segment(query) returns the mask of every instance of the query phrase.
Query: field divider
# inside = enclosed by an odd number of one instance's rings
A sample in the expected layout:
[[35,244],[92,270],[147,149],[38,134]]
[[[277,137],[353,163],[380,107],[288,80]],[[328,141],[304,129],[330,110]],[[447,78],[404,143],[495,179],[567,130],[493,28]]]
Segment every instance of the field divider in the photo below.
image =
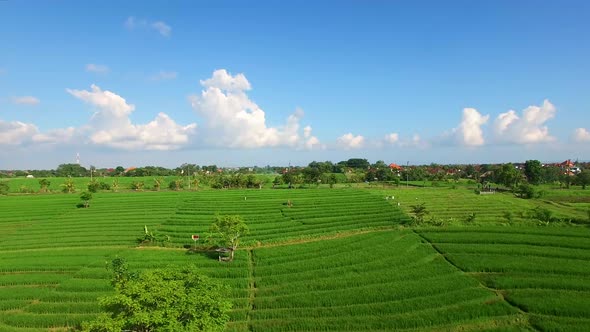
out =
[[[288,246],[296,244],[300,244],[316,242],[326,240],[330,240],[344,238],[364,234],[380,232],[385,232],[395,230],[396,228],[392,226],[385,226],[377,228],[360,230],[354,230],[339,232],[335,234],[314,237],[308,238],[298,238],[277,242],[257,245],[251,246],[245,246],[241,248],[248,250],[264,248],[268,248],[284,246]],[[400,236],[403,237],[408,234],[404,234]]]
[[472,273],[464,270],[459,266],[452,261],[433,243],[427,238],[423,236],[418,232],[414,228],[412,231],[426,243],[432,247],[445,261],[456,269],[461,272],[467,277],[475,279],[479,284],[479,286],[492,292],[502,300],[517,310],[522,315],[527,318],[528,327],[535,331],[541,331],[538,329],[530,323],[530,313],[512,301],[509,301],[504,295],[501,290],[489,287],[482,283],[478,278],[474,278]]
[[254,331],[252,323],[252,314],[255,309],[255,303],[257,290],[254,269],[254,263],[253,250],[248,248],[247,252],[248,256],[248,302],[247,323],[248,331]]

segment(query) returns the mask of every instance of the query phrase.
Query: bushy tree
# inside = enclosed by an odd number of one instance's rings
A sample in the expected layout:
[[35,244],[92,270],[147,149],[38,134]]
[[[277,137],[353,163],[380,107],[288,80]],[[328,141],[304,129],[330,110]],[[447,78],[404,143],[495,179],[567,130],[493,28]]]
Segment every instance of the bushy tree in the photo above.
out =
[[424,221],[424,217],[429,213],[426,208],[424,203],[419,203],[421,204],[412,205],[411,207],[411,211],[413,215],[413,219],[416,224],[420,224]]
[[139,274],[130,273],[124,261],[116,258],[111,264],[115,273],[112,282],[116,291],[116,295],[101,298],[99,304],[107,312],[100,315],[96,320],[82,324],[82,331],[89,332],[104,332],[137,331],[147,332],[156,331],[223,331],[226,323],[229,319],[228,313],[231,308],[231,302],[225,299],[224,289],[207,277],[202,275],[197,267],[188,267],[181,269],[160,269],[150,270]]
[[576,175],[576,184],[581,185],[582,187],[582,189],[586,189],[586,185],[590,185],[590,170],[584,170]]
[[71,164],[62,164],[57,167],[56,171],[56,175],[60,177],[80,177],[87,176],[87,174],[89,174],[87,169],[78,164],[73,164],[69,163]]
[[83,192],[80,196],[80,197],[82,201],[81,205],[85,208],[88,208],[92,199],[92,193],[88,192]]
[[51,183],[49,180],[45,179],[41,179],[39,180],[40,190],[42,192],[47,192],[49,187]]
[[91,181],[93,182],[88,183],[87,187],[89,192],[94,193],[98,192],[98,191],[101,187],[100,183],[94,180],[95,181]]
[[515,168],[513,164],[509,163],[502,165],[499,170],[496,171],[495,181],[507,187],[512,188],[516,188],[521,181],[522,177],[521,173]]
[[530,185],[525,183],[523,183],[516,189],[514,193],[519,197],[521,198],[528,199],[534,198],[535,194],[534,188]]
[[218,238],[219,245],[230,249],[230,260],[233,260],[234,256],[234,252],[238,247],[241,236],[249,233],[249,229],[242,217],[238,215],[223,215],[225,216],[216,215],[214,221],[210,227],[210,231]]
[[543,172],[541,163],[537,160],[528,160],[525,162],[524,171],[525,175],[527,179],[530,184],[536,185],[540,184],[542,180],[542,176]]
[[174,190],[180,190],[183,188],[184,184],[182,179],[175,179],[169,183],[169,189]]

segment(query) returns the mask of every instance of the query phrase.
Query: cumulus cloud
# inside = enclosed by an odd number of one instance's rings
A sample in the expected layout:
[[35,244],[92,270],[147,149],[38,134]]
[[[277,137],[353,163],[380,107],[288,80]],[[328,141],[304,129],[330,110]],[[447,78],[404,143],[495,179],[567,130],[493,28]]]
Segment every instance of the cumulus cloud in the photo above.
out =
[[0,120],[0,145],[19,145],[30,142],[34,136],[39,132],[37,127],[34,125],[29,123],[25,123],[18,121],[13,121],[11,122]]
[[21,96],[17,97],[13,97],[12,100],[13,103],[19,105],[30,105],[32,106],[37,105],[41,102],[40,101],[38,98],[31,96]]
[[389,133],[391,134],[386,134],[383,140],[386,144],[394,145],[395,144],[399,142],[399,134],[397,133]]
[[250,99],[246,92],[251,89],[251,85],[243,74],[232,75],[224,69],[214,71],[211,78],[199,82],[204,88],[200,95],[193,95],[188,98],[193,108],[205,121],[203,131],[205,135],[206,144],[216,146],[235,148],[252,148],[286,146],[298,148],[302,146],[313,147],[319,144],[319,140],[311,135],[311,127],[303,130],[303,138],[300,133],[300,122],[304,115],[303,110],[298,109],[286,119],[285,125],[274,127],[267,125],[265,112],[254,102]]
[[151,80],[156,81],[168,80],[172,80],[177,78],[177,72],[171,71],[160,71],[160,72],[156,74],[151,77]]
[[524,144],[528,144],[555,141],[554,137],[550,136],[548,127],[543,124],[555,116],[556,110],[555,106],[548,100],[545,100],[541,106],[529,106],[522,111],[522,117],[519,117],[515,111],[511,110],[498,116],[494,122],[494,133],[498,141],[511,143]]
[[356,136],[351,133],[347,133],[337,138],[337,142],[339,146],[345,149],[358,149],[363,147],[365,140],[364,136],[358,135]]
[[85,131],[89,137],[91,143],[120,149],[133,150],[172,150],[177,149],[189,143],[190,137],[196,131],[196,124],[191,124],[184,126],[178,124],[164,113],[159,113],[154,120],[146,124],[133,124],[128,116],[135,110],[135,105],[127,103],[125,99],[115,93],[102,89],[95,85],[91,85],[91,91],[66,89],[67,92],[79,99],[94,106],[97,110],[92,116],[87,126],[79,129]]
[[165,37],[170,37],[172,29],[169,25],[162,21],[150,21],[146,19],[138,19],[130,15],[125,22],[125,27],[130,30],[140,29],[149,30],[155,30],[161,35]]
[[464,108],[463,111],[462,120],[458,127],[453,129],[452,131],[455,138],[460,144],[467,146],[482,146],[485,142],[481,126],[485,124],[489,119],[489,115],[482,116],[475,108]]
[[85,68],[87,72],[99,73],[100,74],[108,73],[110,71],[109,67],[105,65],[93,64],[92,63],[86,65]]
[[304,143],[304,148],[310,150],[318,148],[323,149],[325,148],[325,145],[321,144],[320,140],[316,137],[312,135],[312,127],[308,125],[308,126],[304,127],[303,131]]
[[125,99],[118,95],[110,91],[104,91],[92,83],[91,87],[91,91],[84,90],[66,89],[66,91],[75,97],[98,108],[109,115],[117,117],[127,116],[135,110],[135,105],[127,103]]
[[584,128],[579,128],[575,129],[573,136],[574,141],[579,142],[590,142],[590,131]]

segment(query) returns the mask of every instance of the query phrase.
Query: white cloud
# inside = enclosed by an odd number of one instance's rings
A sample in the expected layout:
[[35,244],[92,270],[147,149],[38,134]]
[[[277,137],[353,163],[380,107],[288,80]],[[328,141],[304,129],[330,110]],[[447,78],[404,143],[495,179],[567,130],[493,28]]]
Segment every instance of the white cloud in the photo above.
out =
[[14,97],[13,96],[12,101],[14,104],[23,105],[30,105],[32,106],[37,105],[41,102],[40,101],[38,98],[31,96],[21,96],[19,97]]
[[155,30],[161,35],[168,38],[171,34],[172,29],[169,25],[162,21],[149,21],[145,19],[138,19],[130,15],[125,22],[125,27],[130,30],[141,29]]
[[[69,128],[51,130],[45,133],[39,133],[35,134],[32,138],[33,142],[43,144],[71,143],[75,142],[76,139],[83,140],[81,136],[83,130],[78,128],[72,127],[67,127]],[[75,138],[74,140],[74,136],[80,136]]]
[[157,81],[166,80],[172,80],[177,78],[177,72],[169,71],[160,71],[160,72],[156,74],[151,77],[151,80]]
[[165,23],[161,21],[158,21],[151,24],[152,28],[158,31],[162,36],[169,37],[171,33],[172,28],[168,25]]
[[419,134],[414,134],[411,139],[404,139],[399,141],[399,146],[402,147],[422,148],[426,148],[430,146],[429,142],[426,141],[421,138]]
[[554,117],[556,112],[555,106],[548,100],[544,100],[543,105],[539,106],[530,106],[522,111],[522,118],[513,110],[500,114],[496,119],[494,123],[494,132],[498,141],[521,144],[526,144],[555,141],[554,137],[550,136],[548,127],[544,126],[545,122]]
[[68,93],[96,107],[97,111],[93,114],[87,126],[78,129],[88,135],[91,143],[120,149],[133,150],[172,150],[177,149],[189,143],[190,137],[196,131],[196,124],[190,124],[186,126],[177,125],[166,113],[159,113],[154,120],[146,124],[132,124],[129,116],[135,109],[134,104],[128,104],[124,98],[110,91],[100,89],[97,85],[91,85],[91,91],[66,89]]
[[337,142],[339,146],[345,149],[358,149],[363,147],[365,140],[364,136],[359,135],[355,136],[351,133],[347,133],[337,138]]
[[309,138],[311,137],[312,127],[308,125],[304,129],[304,138]]
[[18,121],[13,121],[11,122],[0,120],[0,145],[20,145],[31,141],[33,136],[38,133],[38,128],[34,125],[29,123],[25,123]]
[[462,120],[458,127],[453,129],[453,133],[457,141],[461,144],[467,146],[482,146],[485,142],[481,126],[485,124],[489,119],[489,115],[482,116],[475,108],[464,108],[463,111]]
[[[243,74],[231,75],[224,69],[214,71],[211,78],[199,81],[204,88],[200,95],[194,95],[189,97],[192,107],[205,121],[204,129],[206,144],[217,146],[236,148],[252,148],[286,146],[299,147],[310,142],[311,137],[311,126],[307,131],[304,129],[304,137],[306,133],[310,136],[301,138],[299,127],[301,118],[305,115],[302,109],[298,109],[289,116],[283,126],[273,127],[268,126],[266,122],[266,114],[257,104],[250,100],[246,91],[251,89],[251,85]],[[311,146],[319,144],[319,140],[315,137],[311,142]]]
[[590,131],[584,128],[579,128],[575,129],[573,137],[574,141],[579,142],[590,142]]
[[211,78],[204,80],[200,80],[200,84],[207,89],[212,88],[217,88],[221,90],[232,92],[241,92],[251,90],[251,86],[245,75],[241,73],[234,76],[228,73],[224,68],[220,70],[215,70]]
[[399,142],[399,134],[397,133],[392,133],[385,135],[385,136],[383,140],[385,143],[393,145]]
[[308,125],[308,126],[304,127],[303,131],[304,143],[304,148],[310,150],[318,148],[321,149],[325,149],[325,145],[321,144],[320,140],[316,137],[312,135],[312,127]]
[[190,124],[186,126],[179,125],[165,113],[159,113],[153,121],[143,125],[135,125],[127,122],[124,126],[113,128],[108,128],[97,131],[90,136],[91,142],[97,144],[125,150],[173,150],[178,149],[189,143],[190,136],[195,132],[196,124]]
[[66,89],[66,91],[77,98],[82,100],[97,107],[103,111],[117,117],[120,116],[127,116],[135,109],[135,105],[127,103],[125,99],[118,95],[110,91],[104,91],[92,83],[91,87],[91,91],[70,89]]
[[102,74],[107,73],[110,71],[109,67],[105,65],[93,64],[87,64],[85,67],[86,71],[89,72],[97,73]]

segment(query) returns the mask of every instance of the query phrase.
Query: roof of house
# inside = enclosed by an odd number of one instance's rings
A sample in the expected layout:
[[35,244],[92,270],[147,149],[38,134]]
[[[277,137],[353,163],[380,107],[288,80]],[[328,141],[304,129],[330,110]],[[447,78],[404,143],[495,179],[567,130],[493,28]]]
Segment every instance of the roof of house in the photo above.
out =
[[389,164],[389,167],[392,169],[402,169],[402,167],[394,163],[390,163],[392,164]]

